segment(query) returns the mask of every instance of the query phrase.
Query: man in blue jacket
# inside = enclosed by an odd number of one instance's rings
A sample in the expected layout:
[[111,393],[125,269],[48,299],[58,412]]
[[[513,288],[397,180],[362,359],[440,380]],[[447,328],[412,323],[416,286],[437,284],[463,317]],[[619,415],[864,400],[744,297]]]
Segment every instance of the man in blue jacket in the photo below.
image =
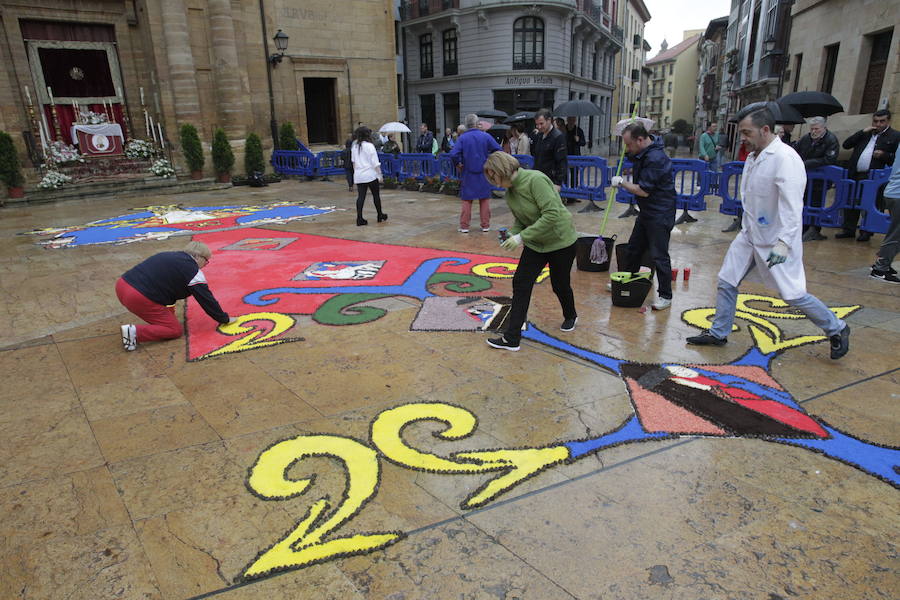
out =
[[670,308],[672,300],[671,265],[668,249],[671,231],[675,224],[676,198],[671,161],[665,152],[662,141],[650,135],[641,123],[633,123],[624,128],[622,137],[632,163],[632,182],[626,182],[619,175],[613,178],[611,185],[622,187],[636,197],[640,211],[628,243],[626,263],[623,270],[635,272],[639,269],[642,255],[648,249],[655,268],[658,290],[657,300],[651,305],[655,311]]
[[473,200],[479,200],[480,225],[483,232],[490,231],[490,201],[492,187],[485,177],[483,168],[488,155],[502,149],[492,136],[478,128],[479,117],[473,113],[465,116],[466,131],[458,139],[449,154],[454,163],[461,171],[460,195],[462,203],[458,232],[468,234],[471,217]]

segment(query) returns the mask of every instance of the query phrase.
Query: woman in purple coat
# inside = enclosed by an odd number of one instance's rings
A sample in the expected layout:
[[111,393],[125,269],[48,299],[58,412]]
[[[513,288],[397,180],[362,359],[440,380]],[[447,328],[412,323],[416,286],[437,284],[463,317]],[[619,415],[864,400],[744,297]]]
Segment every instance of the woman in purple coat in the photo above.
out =
[[490,231],[490,200],[492,187],[485,177],[483,171],[483,166],[488,156],[493,152],[501,150],[501,148],[491,135],[477,128],[479,119],[476,114],[467,114],[465,120],[466,130],[459,138],[449,154],[454,163],[461,171],[460,197],[462,201],[459,229],[459,233],[468,233],[472,210],[472,202],[477,199],[480,205],[480,217],[482,232]]

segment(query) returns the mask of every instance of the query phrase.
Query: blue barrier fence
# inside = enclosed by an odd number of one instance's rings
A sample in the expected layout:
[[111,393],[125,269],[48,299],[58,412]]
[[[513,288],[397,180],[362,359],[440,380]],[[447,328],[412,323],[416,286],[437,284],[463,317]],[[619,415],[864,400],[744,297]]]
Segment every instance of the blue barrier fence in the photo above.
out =
[[[890,168],[872,171],[869,179],[856,182],[848,178],[846,170],[836,166],[828,166],[808,171],[803,216],[804,224],[832,227],[842,227],[842,208],[860,208],[866,212],[862,229],[877,233],[886,233],[890,220],[890,216],[878,208],[879,195],[889,179]],[[705,161],[694,159],[672,159],[678,210],[703,211],[707,209],[707,196],[714,195],[721,198],[719,213],[736,216],[741,214],[740,184],[744,162],[725,162],[720,172],[710,171]],[[560,192],[562,197],[602,201],[611,178],[616,172],[617,163],[607,164],[606,158],[591,156],[569,156],[569,172]],[[345,173],[343,151],[310,152],[298,139],[298,150],[279,150],[272,153],[271,163],[277,173],[312,177],[324,177]],[[402,180],[411,178],[422,182],[425,177],[436,176],[442,179],[459,180],[458,170],[447,155],[435,157],[428,153],[403,153],[395,155],[380,153],[383,176]],[[614,200],[625,204],[634,202],[634,196],[620,187]],[[533,168],[534,160],[530,155],[515,155],[524,168]],[[622,165],[624,174],[631,169],[631,161],[625,160]]]

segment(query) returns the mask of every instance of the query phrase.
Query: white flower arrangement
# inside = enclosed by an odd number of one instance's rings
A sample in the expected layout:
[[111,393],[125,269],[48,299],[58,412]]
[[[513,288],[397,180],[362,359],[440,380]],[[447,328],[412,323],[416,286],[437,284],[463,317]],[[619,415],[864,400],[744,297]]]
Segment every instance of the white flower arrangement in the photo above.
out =
[[39,184],[40,189],[59,189],[65,184],[72,182],[72,178],[60,172],[49,169]]
[[49,146],[49,151],[50,155],[48,161],[53,165],[64,163],[76,162],[84,162],[84,160],[74,146],[68,145],[61,141],[54,141]]
[[101,124],[108,123],[109,121],[108,115],[104,113],[97,113],[89,110],[80,112],[79,117],[79,122],[83,124]]
[[164,159],[160,159],[155,161],[154,161],[149,170],[155,176],[166,178],[175,176],[175,172],[170,163]]
[[155,149],[154,145],[147,141],[139,139],[132,139],[127,144],[124,151],[125,157],[132,159],[142,159],[151,158],[155,153]]

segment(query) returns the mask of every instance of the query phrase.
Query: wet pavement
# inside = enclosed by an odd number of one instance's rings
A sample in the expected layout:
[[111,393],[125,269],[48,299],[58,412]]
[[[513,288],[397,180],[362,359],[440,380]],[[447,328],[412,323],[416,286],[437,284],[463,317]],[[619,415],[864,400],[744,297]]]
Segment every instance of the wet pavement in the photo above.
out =
[[[213,323],[189,311],[189,337],[123,352],[118,325],[132,321],[112,289],[120,274],[152,253],[182,248],[191,237],[46,249],[21,232],[112,218],[141,206],[254,206],[289,199],[338,211],[253,229],[254,239],[270,237],[295,248],[289,273],[308,273],[303,254],[335,250],[335,260],[398,262],[411,273],[427,256],[416,248],[437,248],[439,256],[485,255],[484,265],[516,258],[499,249],[496,231],[457,234],[458,199],[395,189],[382,192],[389,221],[377,225],[370,202],[367,227],[355,227],[354,199],[343,182],[286,181],[266,188],[0,208],[0,287],[5,301],[0,362],[5,373],[0,418],[1,598],[326,598],[682,599],[895,598],[900,580],[898,466],[884,446],[900,446],[900,288],[867,277],[880,234],[867,243],[830,239],[803,245],[809,290],[831,307],[846,307],[852,332],[850,355],[832,361],[812,324],[756,299],[725,347],[699,348],[683,344],[714,301],[716,273],[733,234],[721,232],[732,219],[711,209],[672,231],[672,265],[691,268],[690,281],[678,277],[672,309],[660,312],[611,306],[607,273],[572,270],[579,324],[570,334],[558,330],[562,318],[548,280],[536,286],[522,350],[516,354],[489,348],[481,331],[411,331],[428,296],[465,295],[466,285],[429,280],[418,297],[376,288],[335,308],[317,294],[309,309],[288,309],[283,344],[248,346],[197,361],[201,341],[219,347]],[[742,421],[711,434],[717,421],[694,405],[701,386],[734,408],[740,389],[793,407],[794,417],[779,413],[776,420],[798,429],[804,412],[828,431],[822,436],[769,434]],[[285,259],[251,263],[263,254],[219,249],[247,232],[235,229],[203,238],[217,243],[207,275],[219,299],[264,290]],[[620,368],[634,363],[669,366],[663,387]],[[472,289],[471,296],[509,296],[509,279],[497,276]],[[618,219],[624,207],[615,205],[606,232],[626,240],[634,219]],[[222,302],[230,313],[277,312],[290,301],[285,296],[263,309]],[[578,231],[597,232],[602,213],[574,214]],[[511,224],[504,202],[493,200],[494,228]],[[776,294],[750,282],[741,291],[768,297]],[[307,284],[289,276],[282,286]]]

